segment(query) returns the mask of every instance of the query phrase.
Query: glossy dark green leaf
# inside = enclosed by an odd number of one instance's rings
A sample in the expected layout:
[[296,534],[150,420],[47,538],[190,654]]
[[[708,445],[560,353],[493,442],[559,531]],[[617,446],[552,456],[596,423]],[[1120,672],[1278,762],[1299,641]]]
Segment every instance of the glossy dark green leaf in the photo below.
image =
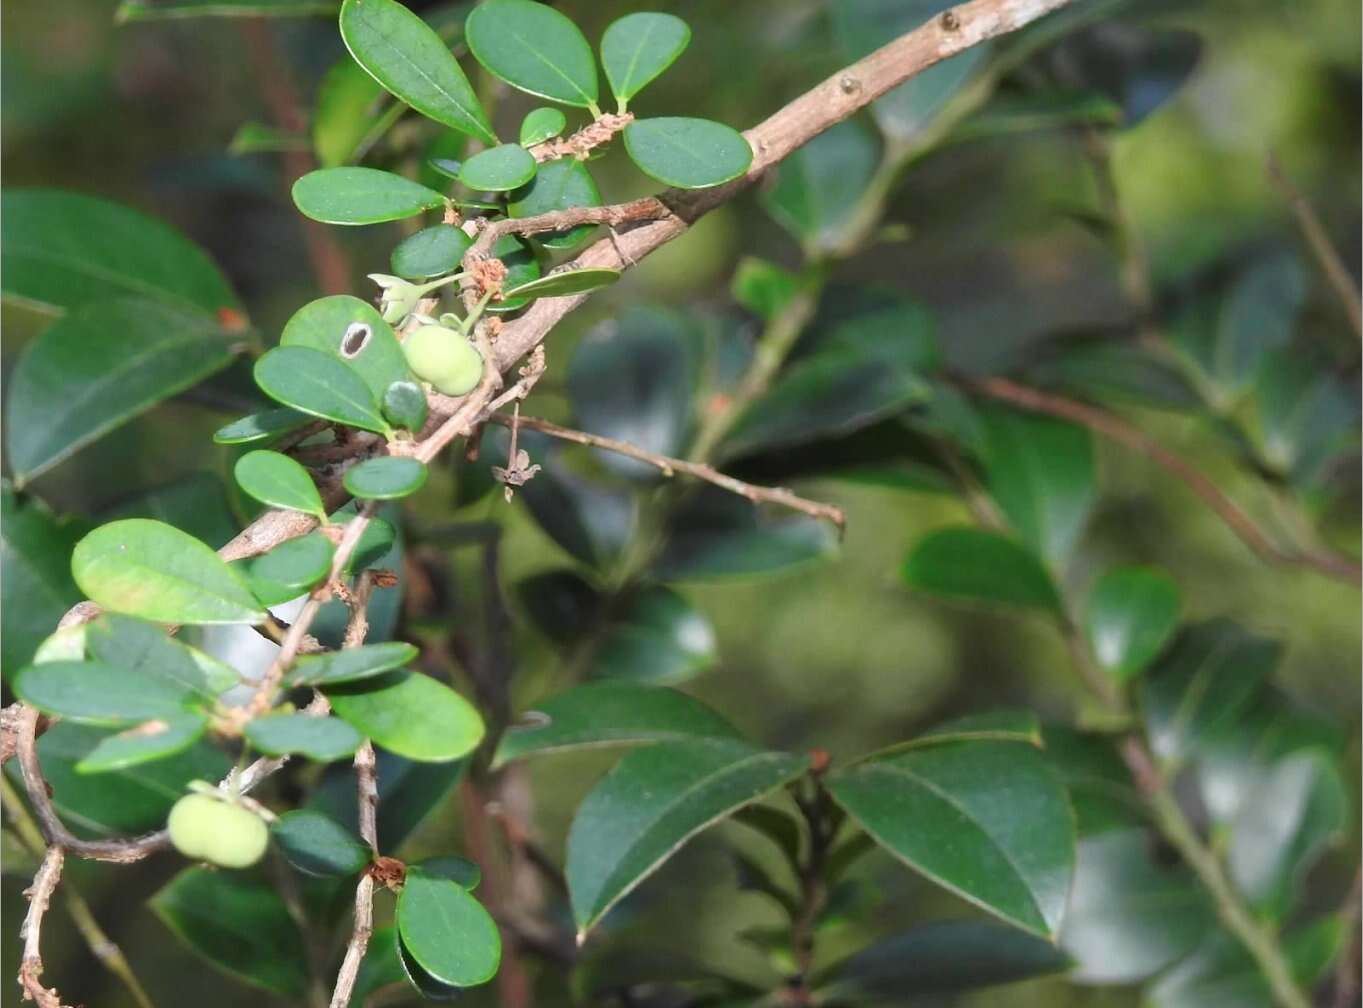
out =
[[398,669],[414,661],[420,652],[412,644],[390,641],[299,657],[286,675],[285,682],[291,686],[314,686],[355,681]]
[[280,345],[286,347],[303,347],[329,354],[359,375],[370,389],[375,401],[380,401],[392,383],[412,379],[402,348],[391,328],[373,305],[351,296],[337,295],[312,301],[297,311],[286,324],[280,339]]
[[541,107],[533,110],[523,118],[519,131],[519,143],[524,147],[530,147],[560,135],[567,126],[566,116],[559,110],[552,107]]
[[832,555],[836,551],[838,535],[829,523],[805,516],[768,513],[731,494],[707,488],[696,493],[671,519],[667,540],[653,572],[664,580],[699,580],[769,573]]
[[1081,840],[1111,830],[1139,826],[1143,823],[1144,805],[1136,791],[1129,772],[1109,738],[1097,734],[1085,733],[1056,723],[1043,726],[1044,747],[1048,760],[1055,768],[1066,788],[1075,814],[1077,833]]
[[1278,763],[1240,805],[1232,824],[1226,858],[1233,882],[1254,908],[1278,920],[1287,917],[1297,885],[1329,843],[1341,841],[1348,822],[1349,803],[1339,771],[1324,753],[1308,751],[1289,756]]
[[163,678],[132,673],[126,669],[96,661],[54,661],[28,666],[12,682],[16,695],[27,704],[45,713],[78,722],[102,725],[120,725],[161,718],[169,719],[184,713],[189,699],[183,688]]
[[1202,745],[1224,727],[1233,723],[1252,701],[1255,692],[1274,670],[1282,649],[1277,643],[1254,636],[1228,620],[1218,620],[1186,627],[1144,680],[1141,698],[1147,736],[1156,755],[1168,764],[1192,759]]
[[377,456],[363,461],[353,466],[346,471],[343,481],[345,489],[356,498],[372,500],[384,500],[399,499],[413,494],[425,484],[427,477],[427,467],[420,460],[407,456]]
[[837,1004],[897,1002],[912,996],[955,993],[996,986],[1059,972],[1067,968],[1070,962],[1053,944],[1018,930],[984,921],[957,920],[932,922],[880,940],[816,978],[822,1000]]
[[[984,61],[989,46],[981,44],[927,69],[892,90],[871,105],[872,115],[886,136],[903,143],[921,134]],[[951,6],[950,0],[847,0],[829,7],[835,36],[849,60],[860,59],[874,50],[936,17]]]
[[737,739],[737,732],[728,722],[704,704],[676,690],[621,682],[600,682],[579,686],[537,703],[505,734],[497,751],[497,763],[503,763],[529,755],[575,749],[674,741],[700,737]]
[[[398,850],[406,838],[433,812],[444,807],[465,765],[463,761],[440,763],[424,763],[414,762],[380,749],[376,754],[379,796],[378,819],[378,834],[385,849]],[[323,812],[353,831],[358,829],[355,777],[353,767],[337,762],[325,770],[320,783],[309,799],[308,806]]]
[[[231,765],[223,750],[202,739],[174,756],[93,776],[76,772],[76,767],[93,754],[107,739],[120,733],[65,721],[52,724],[38,740],[37,749],[55,804],[64,821],[81,835],[129,835],[162,828],[173,804],[185,793],[186,785],[194,779],[220,781]],[[16,783],[21,779],[17,760],[11,760],[5,769]]]
[[1215,912],[1209,899],[1190,872],[1180,867],[1162,867],[1156,863],[1150,836],[1142,829],[1116,829],[1083,839],[1079,845],[1074,885],[1061,937],[1061,947],[1076,961],[1075,979],[1086,984],[1120,984],[1141,982],[1187,954],[1215,923]]
[[395,247],[391,255],[391,266],[395,274],[408,280],[424,280],[457,272],[464,255],[472,244],[472,239],[461,228],[442,223],[423,229],[407,237]]
[[1048,939],[1059,930],[1074,869],[1075,845],[1073,817],[1059,779],[1042,752],[1032,745],[991,740],[942,743],[872,758],[829,776],[828,787],[835,800],[880,844],[923,875],[1013,925]]
[[1158,654],[1175,630],[1179,619],[1180,599],[1177,583],[1161,571],[1149,568],[1128,567],[1114,569],[1106,573],[1092,589],[1085,612],[1085,626],[1090,648],[1099,666],[1118,682],[1125,682],[1140,674]]
[[391,102],[388,94],[368,72],[347,55],[324,73],[319,83],[311,117],[311,139],[317,162],[321,168],[338,167],[358,160],[381,136],[404,110],[401,105]]
[[481,717],[468,701],[443,684],[425,674],[398,671],[374,678],[326,687],[325,691],[336,715],[351,724],[378,745],[413,760],[435,762],[454,760],[469,753],[483,737],[484,727]]
[[268,883],[248,876],[196,867],[181,872],[152,898],[150,905],[162,922],[193,952],[215,968],[249,984],[289,998],[301,998],[309,983],[304,940],[284,901]]
[[391,384],[385,392],[382,405],[385,418],[396,426],[415,433],[420,432],[428,416],[428,403],[424,392],[419,384],[413,381],[402,381]]
[[345,166],[316,170],[301,177],[293,184],[292,197],[297,209],[306,216],[319,222],[343,225],[364,225],[404,219],[444,205],[445,200],[442,194],[394,173],[369,168]]
[[385,434],[391,430],[378,409],[375,395],[360,375],[327,353],[302,346],[287,346],[269,351],[256,362],[253,375],[260,388],[277,401],[303,412],[342,424]]
[[[600,192],[586,165],[572,158],[563,158],[542,164],[530,183],[511,194],[507,209],[511,217],[526,217],[578,207],[599,207],[603,203]],[[577,248],[597,229],[595,225],[585,224],[562,232],[553,232],[536,235],[534,240],[548,248],[562,250]]]
[[338,5],[337,0],[122,0],[115,14],[115,23],[120,24],[154,20],[200,17],[298,17],[334,13]]
[[386,89],[421,114],[490,145],[497,142],[490,123],[467,78],[445,42],[419,16],[395,0],[346,0],[341,9],[340,24],[341,36],[354,59]]
[[970,527],[940,529],[919,541],[905,561],[903,576],[911,587],[952,598],[973,602],[998,603],[1040,608],[1059,613],[1059,597],[1049,575],[1033,553],[1013,540],[994,533]]
[[574,919],[580,933],[585,933],[615,904],[654,871],[687,840],[705,828],[802,774],[808,762],[802,757],[760,750],[740,740],[708,738],[655,744],[629,752],[590,792],[576,812],[567,842],[566,871]]
[[165,223],[119,204],[75,193],[42,189],[7,190],[0,202],[0,291],[6,297],[52,309],[64,309],[131,296],[176,305],[182,310],[215,313],[221,308],[237,309],[238,302],[220,271],[201,249]]
[[170,757],[182,752],[202,737],[207,727],[207,719],[198,712],[185,712],[151,720],[105,737],[85,756],[75,764],[75,772],[83,774],[100,774],[126,769]]
[[268,440],[297,429],[312,421],[313,417],[287,407],[280,407],[247,415],[220,428],[213,436],[214,443],[224,445],[248,444]]
[[[492,254],[508,268],[503,283],[504,292],[514,287],[523,285],[541,276],[541,266],[529,244],[518,236],[508,235],[493,245]],[[505,313],[518,310],[530,302],[531,298],[524,296],[513,298],[503,296],[504,300],[491,303],[487,310],[497,313]]]
[[463,886],[449,879],[411,866],[398,899],[396,919],[403,947],[422,970],[441,983],[459,987],[475,986],[493,978],[500,962],[501,944],[497,926],[485,909]]
[[1357,391],[1321,360],[1292,348],[1266,353],[1254,386],[1254,414],[1250,428],[1263,463],[1301,488],[1310,488],[1329,475],[1332,465],[1357,449]]
[[602,66],[612,91],[619,101],[622,111],[630,99],[672,65],[685,49],[691,39],[691,30],[684,20],[670,14],[651,12],[637,12],[617,19],[603,33],[600,49]]
[[101,526],[78,542],[72,557],[72,574],[86,596],[110,612],[120,612],[156,622],[175,624],[257,623],[265,617],[241,580],[214,551],[198,540],[164,523],[145,519],[125,519]]
[[685,189],[700,189],[719,185],[742,176],[752,163],[752,149],[744,136],[725,124],[703,119],[683,117],[664,117],[635,120],[624,129],[624,144],[629,157],[644,174],[664,184]]
[[283,814],[271,825],[271,835],[290,864],[300,871],[312,876],[329,877],[353,875],[363,869],[370,861],[370,851],[353,833],[323,813],[308,809],[296,809]]
[[783,160],[777,172],[775,185],[762,191],[759,198],[769,214],[807,247],[813,249],[828,249],[836,246],[853,220],[854,208],[874,175],[880,159],[880,145],[872,131],[858,119],[849,119],[826,130]]
[[443,1002],[457,1000],[463,996],[464,988],[442,983],[426,972],[413,957],[410,952],[401,941],[400,935],[395,935],[399,963],[405,979],[426,1001]]
[[323,518],[327,516],[320,495],[312,478],[304,467],[292,458],[281,453],[267,450],[254,450],[240,457],[234,467],[234,476],[238,486],[252,498],[271,507],[299,511]]
[[1118,399],[1144,405],[1183,410],[1195,408],[1202,401],[1185,374],[1174,367],[1165,354],[1157,356],[1148,348],[1128,343],[1114,343],[1105,341],[1084,343],[1061,351],[1056,357],[1032,362],[1027,373],[1031,380],[1048,387],[1056,387],[1080,394],[1083,398]]
[[[351,573],[379,565],[388,558],[397,539],[397,531],[391,523],[379,518],[370,521],[360,536],[350,561],[346,564],[345,571]],[[350,520],[354,512],[340,512],[332,516],[333,521],[339,520],[343,525]]]
[[[656,308],[635,306],[589,331],[575,347],[568,369],[568,389],[577,425],[585,431],[628,442],[652,453],[673,456],[682,453],[692,422],[693,403],[701,367],[699,329],[680,314]],[[623,476],[658,479],[657,468],[605,452],[598,454],[602,464]]]
[[477,863],[456,855],[442,855],[415,862],[411,867],[416,868],[426,875],[447,879],[472,892],[478,888],[482,877],[481,869]]
[[505,192],[522,187],[535,176],[537,165],[533,156],[523,147],[517,144],[503,144],[482,151],[470,157],[462,164],[459,177],[461,182],[475,192]]
[[58,519],[34,498],[17,497],[6,488],[0,488],[0,621],[0,666],[7,676],[32,659],[34,651],[69,608],[81,599],[81,594],[71,576],[69,558],[79,532],[72,524]]
[[686,681],[714,666],[718,659],[715,631],[704,615],[682,595],[665,585],[648,585],[623,594],[598,635],[587,662],[587,670],[590,677],[604,679],[626,679],[658,685],[674,684]]
[[516,286],[506,288],[505,295],[507,300],[529,300],[545,297],[562,297],[583,293],[613,284],[621,277],[620,271],[608,268],[585,267],[552,273]]
[[477,60],[496,77],[523,91],[570,105],[594,110],[598,97],[597,69],[591,49],[578,27],[562,13],[534,0],[488,0],[474,9],[466,21],[465,32],[470,49]]
[[271,715],[254,719],[247,724],[244,733],[247,740],[259,751],[268,755],[282,755],[297,753],[321,762],[328,762],[352,755],[363,741],[362,737],[349,723],[333,717],[319,717],[301,713]]
[[294,590],[296,595],[320,583],[330,574],[334,551],[333,542],[318,530],[305,535],[286,540],[250,561],[250,578],[253,583],[264,583]]
[[6,446],[11,469],[19,482],[34,478],[117,427],[227,366],[234,357],[233,337],[208,316],[177,306],[133,296],[75,307],[26,346],[9,381],[6,408]]

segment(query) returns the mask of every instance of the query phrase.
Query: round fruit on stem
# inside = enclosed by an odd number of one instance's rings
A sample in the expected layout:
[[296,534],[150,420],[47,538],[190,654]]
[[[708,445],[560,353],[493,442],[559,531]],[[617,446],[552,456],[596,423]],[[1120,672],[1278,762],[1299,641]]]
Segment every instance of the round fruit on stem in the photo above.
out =
[[451,396],[463,395],[475,389],[483,374],[483,359],[479,352],[462,333],[440,325],[423,325],[405,337],[402,346],[413,373],[442,393]]
[[261,817],[234,802],[201,794],[190,794],[180,799],[171,810],[166,826],[172,843],[185,856],[228,868],[244,868],[255,864],[263,855],[268,844],[268,830]]

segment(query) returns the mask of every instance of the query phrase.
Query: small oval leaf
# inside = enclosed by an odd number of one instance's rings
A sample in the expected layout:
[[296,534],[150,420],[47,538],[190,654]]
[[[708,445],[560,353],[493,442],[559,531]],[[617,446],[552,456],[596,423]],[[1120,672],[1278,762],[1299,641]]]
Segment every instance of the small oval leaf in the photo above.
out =
[[477,192],[503,192],[522,187],[534,177],[537,166],[534,157],[523,147],[516,144],[504,144],[483,151],[474,155],[464,162],[460,170],[459,180],[469,188]]
[[457,987],[470,987],[486,982],[497,972],[501,954],[500,936],[495,922],[479,902],[461,884],[439,875],[429,874],[414,865],[408,873],[397,903],[397,922],[403,946],[421,969],[441,983]]
[[384,392],[382,407],[385,418],[396,426],[416,433],[421,431],[428,417],[429,408],[425,394],[420,385],[413,381],[403,381],[392,383]]
[[620,18],[611,24],[603,35],[600,48],[602,65],[611,89],[623,107],[632,97],[655,79],[677,59],[689,44],[691,32],[685,21],[673,15],[653,12],[637,12]]
[[353,296],[337,295],[314,300],[295,312],[284,327],[280,340],[282,347],[302,347],[322,352],[336,359],[362,378],[377,402],[393,382],[412,379],[399,342],[391,327],[373,305]]
[[341,825],[323,813],[309,809],[297,809],[281,815],[271,827],[271,833],[289,863],[305,874],[320,877],[334,877],[352,875],[363,869],[370,861],[370,850]]
[[557,10],[531,0],[487,0],[472,11],[466,21],[465,33],[472,54],[493,75],[521,90],[570,105],[595,110],[598,94],[597,70],[591,48],[574,22]]
[[52,661],[30,666],[20,671],[14,682],[15,696],[38,710],[79,723],[112,725],[174,717],[183,714],[192,695],[171,680],[153,675],[140,675],[128,669],[98,661]]
[[753,152],[748,142],[741,134],[724,124],[697,118],[665,117],[637,120],[625,128],[624,137],[626,150],[637,167],[648,176],[664,184],[680,188],[695,189],[716,186],[742,176],[752,164]]
[[363,461],[347,470],[343,481],[345,489],[354,497],[372,500],[384,500],[397,499],[408,496],[417,491],[425,484],[427,477],[427,467],[417,459],[404,456],[380,456]]
[[395,275],[410,280],[425,280],[455,272],[473,240],[460,228],[447,224],[438,224],[419,231],[400,242],[392,252],[390,262]]
[[919,542],[905,562],[902,575],[910,586],[944,596],[976,602],[1011,604],[1060,611],[1060,604],[1054,583],[1034,553],[1013,540],[991,532],[965,527],[945,529],[932,533]]
[[419,652],[413,645],[402,642],[386,642],[299,657],[284,679],[288,686],[312,686],[348,682],[374,676],[400,668],[415,660]]
[[306,216],[319,222],[342,225],[364,225],[404,219],[443,205],[445,200],[442,194],[394,173],[362,167],[337,167],[316,170],[302,176],[293,185],[292,196],[297,209]]
[[348,723],[333,717],[320,717],[302,713],[269,715],[251,720],[244,730],[245,738],[258,750],[268,755],[277,756],[298,753],[320,762],[328,762],[352,755],[363,741],[363,737]]
[[300,346],[288,346],[270,350],[255,363],[253,374],[257,385],[273,399],[306,413],[339,423],[387,435],[391,429],[380,413],[371,390],[359,375],[338,360],[323,352]]
[[522,146],[529,147],[560,135],[566,127],[566,118],[561,110],[550,107],[540,107],[529,112],[522,121],[519,132],[519,141]]
[[1140,568],[1120,568],[1108,572],[1096,584],[1090,596],[1085,614],[1085,628],[1092,652],[1100,667],[1120,683],[1139,675],[1155,659],[1178,625],[1180,599],[1177,585],[1173,579],[1158,570]]
[[255,450],[243,455],[234,466],[234,478],[243,491],[256,500],[271,507],[304,512],[325,519],[326,513],[317,489],[306,469],[295,460],[278,452],[263,450]]
[[177,754],[186,749],[203,735],[207,726],[207,719],[199,712],[184,712],[145,722],[121,732],[106,737],[75,765],[76,772],[82,774],[95,774],[123,770]]
[[588,267],[554,273],[507,290],[505,296],[507,300],[570,296],[601,288],[617,281],[622,274],[616,269]]
[[[576,207],[598,207],[603,205],[600,191],[585,164],[572,158],[564,158],[542,164],[531,182],[512,194],[507,210],[510,217],[528,217]],[[545,233],[534,236],[534,240],[548,248],[561,250],[575,248],[588,238],[597,225],[585,224],[565,231]]]
[[397,754],[419,762],[441,762],[456,759],[469,753],[483,737],[484,727],[478,712],[465,699],[445,685],[426,675],[408,672],[393,672],[378,678],[347,684],[327,687],[325,691],[337,715],[353,725],[377,744]]
[[284,541],[250,562],[250,578],[253,584],[262,583],[292,591],[295,596],[316,585],[326,578],[331,568],[334,551],[332,542],[320,530]]
[[269,439],[299,428],[312,421],[313,417],[287,407],[280,407],[248,415],[224,426],[213,434],[214,443],[224,445],[248,444]]

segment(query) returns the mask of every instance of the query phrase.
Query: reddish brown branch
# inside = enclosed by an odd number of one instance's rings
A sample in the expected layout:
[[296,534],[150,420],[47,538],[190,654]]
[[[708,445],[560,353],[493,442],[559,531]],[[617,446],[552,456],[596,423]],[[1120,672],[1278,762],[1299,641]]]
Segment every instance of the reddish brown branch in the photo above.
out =
[[20,930],[24,945],[19,976],[26,1000],[32,1000],[41,1008],[62,1008],[62,1002],[56,988],[46,988],[41,979],[43,968],[41,956],[41,930],[44,917],[61,876],[64,860],[64,850],[60,845],[55,845],[48,848],[32,883],[25,891],[30,905]]

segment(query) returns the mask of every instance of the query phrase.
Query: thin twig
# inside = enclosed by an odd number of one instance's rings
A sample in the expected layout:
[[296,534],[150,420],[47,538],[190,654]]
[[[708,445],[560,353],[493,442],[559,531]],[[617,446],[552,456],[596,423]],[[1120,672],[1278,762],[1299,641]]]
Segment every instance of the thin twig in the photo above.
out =
[[529,151],[539,163],[566,158],[586,160],[592,150],[607,143],[634,120],[634,114],[627,112],[618,114],[606,112],[567,137],[555,137],[530,147]]
[[29,901],[29,907],[19,934],[24,942],[19,978],[27,999],[35,1001],[40,1008],[64,1008],[56,988],[46,988],[42,982],[41,933],[43,920],[61,875],[65,852],[61,845],[53,845],[48,848],[31,885],[23,892]]
[[[815,518],[829,521],[841,530],[845,525],[845,514],[841,508],[803,498],[784,488],[754,485],[724,474],[709,465],[649,452],[625,441],[593,434],[562,426],[543,419],[523,416],[519,418],[520,425],[559,439],[616,453],[653,466],[668,478],[681,473],[710,483],[745,498],[755,504],[770,503],[793,509]],[[489,417],[491,422],[510,428],[513,419],[502,412]]]

